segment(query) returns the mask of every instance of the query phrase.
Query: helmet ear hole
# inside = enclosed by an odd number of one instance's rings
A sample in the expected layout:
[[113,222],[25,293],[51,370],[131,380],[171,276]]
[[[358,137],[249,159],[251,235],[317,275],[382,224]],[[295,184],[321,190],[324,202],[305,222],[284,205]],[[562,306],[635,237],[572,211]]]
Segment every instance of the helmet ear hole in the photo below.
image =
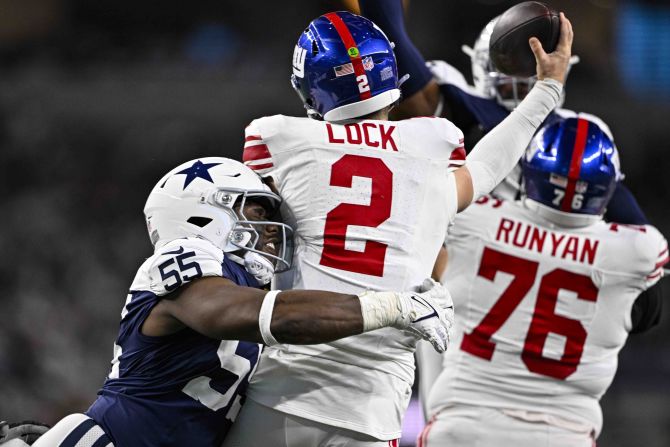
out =
[[312,57],[316,56],[319,52],[318,46],[316,42],[317,41],[312,41],[312,46],[311,50],[312,54]]
[[209,224],[213,220],[212,218],[204,217],[193,216],[188,218],[187,222],[202,228]]

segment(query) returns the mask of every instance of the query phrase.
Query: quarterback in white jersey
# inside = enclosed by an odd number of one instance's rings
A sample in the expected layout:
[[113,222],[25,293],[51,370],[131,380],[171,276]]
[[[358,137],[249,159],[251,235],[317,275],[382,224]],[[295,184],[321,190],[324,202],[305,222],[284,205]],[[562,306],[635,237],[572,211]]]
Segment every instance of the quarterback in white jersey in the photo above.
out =
[[[293,81],[310,114],[323,117],[324,121],[278,115],[254,120],[246,130],[244,163],[265,177],[271,177],[284,201],[288,222],[296,228],[296,245],[292,270],[277,277],[273,287],[317,287],[344,291],[381,290],[394,286],[413,287],[430,273],[451,221],[473,199],[489,191],[515,164],[537,127],[559,100],[561,84],[546,78],[501,128],[473,150],[466,164],[462,133],[449,121],[438,118],[419,118],[397,122],[387,121],[389,107],[400,98],[392,45],[374,24],[352,13],[329,13],[313,21],[302,35],[294,52]],[[225,446],[279,445],[284,446],[338,445],[342,436],[352,445],[386,445],[400,437],[402,418],[408,404],[414,377],[414,353],[417,337],[380,330],[330,343],[306,347],[279,345],[265,350],[249,391],[249,402]],[[550,56],[536,48],[555,78],[561,80],[567,67],[572,33],[567,19],[563,19],[564,37],[560,51]],[[273,413],[278,427],[314,425],[319,434],[299,436],[285,428],[258,431],[253,424]]]
[[[631,310],[638,295],[658,281],[669,258],[666,240],[652,225],[630,226],[604,222],[601,218],[619,173],[616,151],[608,135],[592,122],[581,119],[567,119],[541,128],[523,160],[526,196],[525,202],[511,202],[485,196],[456,218],[447,240],[448,264],[442,280],[453,294],[457,317],[455,344],[442,359],[440,376],[428,390],[427,405],[432,419],[420,438],[421,447],[450,445],[591,446],[603,427],[599,401],[614,378],[618,354],[632,328]],[[420,368],[431,366],[421,361]]]

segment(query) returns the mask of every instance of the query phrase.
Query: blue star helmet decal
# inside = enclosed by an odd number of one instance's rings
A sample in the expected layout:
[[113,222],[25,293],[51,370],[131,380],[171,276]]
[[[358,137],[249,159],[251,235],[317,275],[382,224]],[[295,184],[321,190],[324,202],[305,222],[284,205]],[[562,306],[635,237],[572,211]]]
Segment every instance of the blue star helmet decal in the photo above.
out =
[[180,174],[186,174],[186,176],[184,184],[183,189],[186,189],[191,182],[197,178],[201,178],[210,182],[214,183],[208,171],[212,167],[213,167],[222,163],[213,163],[203,164],[200,160],[196,160],[192,166],[179,172],[175,173],[175,175]]

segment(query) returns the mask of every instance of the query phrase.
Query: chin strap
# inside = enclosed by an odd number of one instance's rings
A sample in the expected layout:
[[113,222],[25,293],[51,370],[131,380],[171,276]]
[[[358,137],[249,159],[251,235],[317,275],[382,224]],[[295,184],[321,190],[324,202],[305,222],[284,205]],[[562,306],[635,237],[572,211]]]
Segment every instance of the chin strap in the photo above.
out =
[[262,285],[269,284],[274,275],[275,269],[273,264],[265,257],[257,253],[251,252],[246,252],[244,256],[244,266],[248,273],[254,276],[257,281]]

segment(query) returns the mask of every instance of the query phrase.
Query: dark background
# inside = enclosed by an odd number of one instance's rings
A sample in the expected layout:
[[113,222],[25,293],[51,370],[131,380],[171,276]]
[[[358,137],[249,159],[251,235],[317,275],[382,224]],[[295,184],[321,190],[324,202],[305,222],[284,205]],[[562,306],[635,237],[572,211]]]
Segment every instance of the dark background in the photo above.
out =
[[[300,115],[304,112],[288,81],[292,51],[299,34],[310,20],[329,10],[342,9],[341,1],[195,1],[191,2],[86,0],[0,0],[0,289],[2,304],[0,331],[0,420],[37,419],[52,423],[69,412],[86,410],[107,373],[121,309],[135,270],[152,252],[141,211],[150,188],[163,174],[181,162],[201,156],[221,155],[240,159],[244,126],[256,117],[278,113]],[[566,107],[599,115],[611,126],[619,148],[627,183],[652,222],[670,237],[668,135],[670,108],[670,6],[667,1],[555,0],[551,5],[566,12],[575,27],[574,52],[582,58],[569,77]],[[606,421],[598,446],[670,446],[670,305],[660,326],[646,335],[632,337],[622,352],[617,377],[602,402]],[[485,22],[516,2],[489,0],[422,0],[409,5],[408,29],[426,58],[445,59],[470,76],[469,59],[459,50],[462,43],[472,44]]]

